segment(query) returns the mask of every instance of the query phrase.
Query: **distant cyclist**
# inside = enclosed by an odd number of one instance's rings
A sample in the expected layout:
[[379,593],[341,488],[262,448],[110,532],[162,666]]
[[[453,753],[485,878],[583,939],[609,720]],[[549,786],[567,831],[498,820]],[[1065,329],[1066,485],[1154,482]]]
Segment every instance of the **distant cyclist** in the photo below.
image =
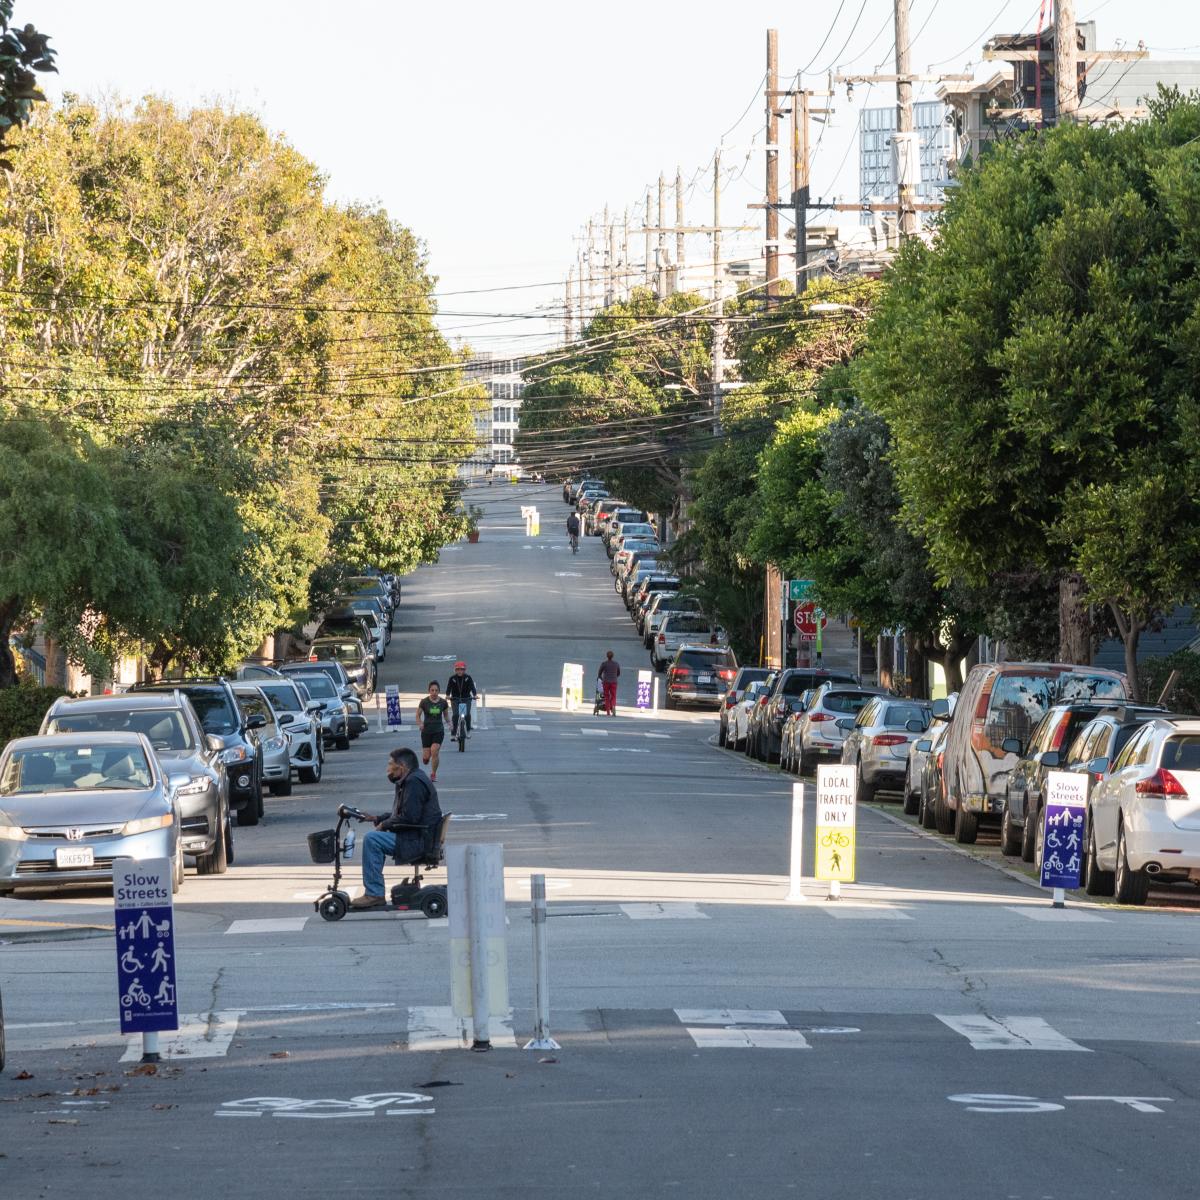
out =
[[471,721],[472,703],[478,694],[475,683],[466,670],[466,662],[459,660],[454,665],[454,672],[448,681],[445,694],[450,703],[451,729],[451,741],[457,737],[458,706],[460,702],[466,705],[465,721],[466,725],[466,736],[471,736]]
[[577,553],[578,549],[580,532],[580,521],[577,513],[573,511],[568,517],[566,527],[570,543],[573,553]]

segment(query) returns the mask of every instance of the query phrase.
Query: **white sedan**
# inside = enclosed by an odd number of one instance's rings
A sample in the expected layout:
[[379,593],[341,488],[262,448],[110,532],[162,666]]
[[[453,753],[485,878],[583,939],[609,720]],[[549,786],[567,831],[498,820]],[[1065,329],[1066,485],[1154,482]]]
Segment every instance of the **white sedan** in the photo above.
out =
[[1087,826],[1087,891],[1094,895],[1114,895],[1122,903],[1143,904],[1151,882],[1200,881],[1200,719],[1161,719],[1149,721],[1127,744],[1104,779],[1094,787],[1090,796]]
[[749,715],[768,688],[767,681],[755,680],[748,685],[740,700],[731,709],[727,718],[729,729],[727,736],[727,745],[739,750],[744,748],[747,735]]

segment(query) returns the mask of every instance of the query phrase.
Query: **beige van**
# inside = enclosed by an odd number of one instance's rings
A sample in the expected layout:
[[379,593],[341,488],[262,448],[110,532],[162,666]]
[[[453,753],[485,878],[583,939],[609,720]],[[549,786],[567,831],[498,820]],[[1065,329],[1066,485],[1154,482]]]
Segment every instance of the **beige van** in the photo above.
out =
[[[1003,750],[1006,739],[1016,739],[1025,746],[1033,727],[1052,705],[1075,700],[1128,698],[1127,679],[1122,673],[1085,666],[1051,663],[1000,662],[976,665],[968,674],[944,740],[941,793],[936,799],[935,811],[939,832],[953,834],[959,843],[974,843],[981,820],[998,822],[1003,815],[1006,776],[1016,764],[1019,755]],[[941,700],[934,705],[935,717],[946,702]]]

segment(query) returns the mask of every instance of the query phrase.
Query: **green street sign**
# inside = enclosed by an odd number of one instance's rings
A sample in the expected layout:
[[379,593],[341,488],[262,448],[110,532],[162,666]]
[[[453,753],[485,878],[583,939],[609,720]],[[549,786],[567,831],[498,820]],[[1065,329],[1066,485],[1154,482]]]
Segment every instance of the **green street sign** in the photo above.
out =
[[788,582],[788,598],[793,601],[801,601],[805,600],[815,581],[809,580],[801,580],[793,579]]

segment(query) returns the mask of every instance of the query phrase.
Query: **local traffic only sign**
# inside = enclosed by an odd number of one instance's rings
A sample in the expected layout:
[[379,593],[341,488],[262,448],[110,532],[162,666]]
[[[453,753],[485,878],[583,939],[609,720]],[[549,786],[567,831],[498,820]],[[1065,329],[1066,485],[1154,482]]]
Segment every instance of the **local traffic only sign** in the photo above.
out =
[[1065,890],[1079,888],[1082,857],[1087,796],[1087,776],[1078,773],[1054,770],[1047,772],[1040,883],[1042,887],[1053,889],[1053,907],[1065,907]]
[[158,1061],[158,1031],[179,1029],[176,992],[172,881],[173,863],[168,859],[137,860],[122,858],[114,859],[113,874],[120,1030],[124,1034],[143,1034],[143,1061]]
[[818,769],[815,832],[816,845],[815,878],[830,882],[829,899],[836,899],[840,894],[840,882],[853,882],[855,875],[856,781],[854,768],[842,765],[820,765]]

